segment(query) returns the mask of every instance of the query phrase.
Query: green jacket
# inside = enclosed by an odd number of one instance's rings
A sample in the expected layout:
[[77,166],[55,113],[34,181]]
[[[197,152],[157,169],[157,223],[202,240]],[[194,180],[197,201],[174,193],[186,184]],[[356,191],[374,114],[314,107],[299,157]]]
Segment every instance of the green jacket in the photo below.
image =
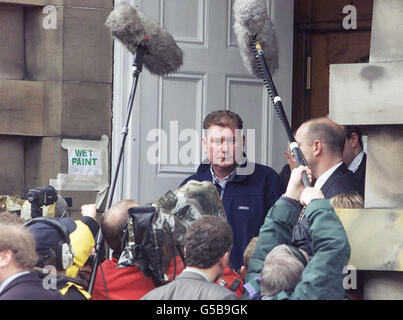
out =
[[[312,200],[306,209],[306,215],[309,225],[309,233],[312,239],[313,256],[303,272],[301,280],[292,292],[281,292],[273,299],[302,299],[306,300],[343,299],[345,292],[343,286],[343,269],[348,263],[350,256],[350,247],[344,227],[334,211],[328,200],[322,199]],[[256,278],[260,276],[262,265],[268,252],[278,245],[291,243],[292,231],[298,220],[300,209],[290,201],[279,199],[270,210],[260,231],[259,238],[253,257],[249,262],[245,279],[245,287],[251,286],[260,294],[260,288]],[[248,298],[247,289],[244,298]]]

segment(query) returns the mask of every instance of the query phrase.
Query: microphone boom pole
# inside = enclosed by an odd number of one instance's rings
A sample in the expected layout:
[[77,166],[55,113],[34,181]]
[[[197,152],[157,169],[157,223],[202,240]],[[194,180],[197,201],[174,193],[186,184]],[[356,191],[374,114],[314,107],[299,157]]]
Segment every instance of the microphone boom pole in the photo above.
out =
[[[133,65],[133,79],[131,91],[128,103],[125,125],[122,130],[122,141],[120,150],[118,160],[112,181],[111,187],[108,196],[107,203],[105,211],[111,207],[118,176],[121,163],[124,151],[125,144],[128,133],[128,128],[130,120],[135,96],[140,73],[141,73],[143,65],[143,59],[146,49],[145,43],[148,41],[145,37],[142,42],[138,47],[136,53]],[[98,267],[100,262],[100,254],[101,246],[103,241],[103,237],[100,229],[99,228],[96,241],[95,250],[94,265],[90,277],[88,289],[88,293],[92,295],[93,289]]]
[[[287,134],[290,144],[290,148],[293,153],[296,160],[298,166],[307,166],[307,163],[299,147],[291,130],[291,128],[282,104],[282,101],[277,92],[276,88],[269,71],[266,61],[264,57],[262,48],[259,42],[253,39],[251,43],[251,46],[257,61],[259,68],[261,76],[268,92],[269,96],[280,119],[283,124]],[[306,173],[304,172],[302,176],[302,180],[305,187],[310,187],[311,185],[308,178]]]

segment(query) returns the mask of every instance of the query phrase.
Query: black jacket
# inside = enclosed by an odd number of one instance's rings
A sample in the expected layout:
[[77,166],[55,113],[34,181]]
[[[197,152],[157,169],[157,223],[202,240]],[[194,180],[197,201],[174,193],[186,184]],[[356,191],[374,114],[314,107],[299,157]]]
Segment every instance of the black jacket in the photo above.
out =
[[356,179],[351,171],[347,167],[343,162],[333,173],[326,181],[324,185],[323,185],[321,189],[326,199],[329,199],[338,194],[345,193],[358,192],[360,191],[360,187]]
[[45,282],[39,276],[36,272],[30,272],[19,277],[10,282],[2,291],[0,294],[0,300],[62,300],[63,298],[59,292],[50,288],[45,290],[43,283]]

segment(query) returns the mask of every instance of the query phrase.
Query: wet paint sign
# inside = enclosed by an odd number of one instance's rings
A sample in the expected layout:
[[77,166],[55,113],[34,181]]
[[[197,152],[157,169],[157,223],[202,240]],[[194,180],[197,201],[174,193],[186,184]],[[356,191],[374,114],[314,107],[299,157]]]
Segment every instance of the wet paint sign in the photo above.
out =
[[79,149],[68,149],[69,172],[68,173],[72,175],[90,175],[92,176],[97,175],[101,175],[102,173],[101,167],[100,152],[91,150]]

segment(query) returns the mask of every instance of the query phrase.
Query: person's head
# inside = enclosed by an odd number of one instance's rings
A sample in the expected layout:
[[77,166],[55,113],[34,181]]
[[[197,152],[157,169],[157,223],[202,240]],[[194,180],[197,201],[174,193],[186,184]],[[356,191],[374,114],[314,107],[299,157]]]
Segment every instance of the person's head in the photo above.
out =
[[230,252],[233,244],[233,233],[230,226],[228,224],[223,218],[209,215],[205,215],[194,222],[187,230],[185,236],[185,260],[187,266],[203,269],[217,268],[217,277],[220,276],[223,271],[228,264]]
[[342,160],[343,149],[345,142],[345,136],[343,128],[341,126],[327,118],[326,117],[310,120],[302,124],[298,129],[295,137],[306,160],[312,171],[314,178],[318,178],[323,173]]
[[289,166],[291,171],[295,168],[297,167],[296,159],[295,159],[294,155],[290,149],[290,147],[289,145],[287,151],[285,151],[285,156],[287,163]]
[[244,278],[245,277],[247,268],[250,260],[253,256],[258,240],[258,237],[255,237],[251,239],[247,247],[245,248],[243,256],[244,260],[243,266],[241,268],[240,273],[242,278]]
[[20,218],[17,214],[6,211],[2,211],[4,212],[0,212],[0,224],[21,224],[21,225],[25,222],[24,219]]
[[127,226],[129,214],[128,213],[129,208],[136,207],[139,205],[131,200],[122,200],[109,208],[104,214],[101,218],[101,231],[104,238],[109,247],[116,253],[119,254],[121,251],[121,247],[123,238],[124,230]]
[[205,132],[205,136],[202,140],[202,146],[205,153],[206,153],[213,168],[225,168],[232,167],[236,162],[237,158],[242,156],[242,154],[244,143],[244,138],[242,134],[243,122],[239,115],[228,110],[218,110],[207,115],[203,122],[203,128]]
[[28,220],[24,225],[34,237],[36,246],[36,252],[39,258],[38,257],[37,267],[44,267],[48,265],[52,265],[59,271],[63,271],[70,267],[73,262],[74,255],[73,254],[70,242],[70,234],[74,232],[77,227],[74,221],[69,218],[57,219],[49,217],[39,217]]
[[[308,260],[306,253],[299,249],[295,248],[291,248],[287,245],[283,244],[275,247],[267,254],[261,272],[261,294],[264,296],[271,297],[276,295],[282,291],[292,291],[301,280],[302,273]],[[296,254],[292,251],[300,250],[298,254],[299,258],[297,258]]]
[[347,209],[364,208],[364,203],[363,198],[359,194],[353,193],[341,193],[330,198],[330,202],[333,207],[334,208]]
[[0,283],[4,281],[9,276],[20,272],[26,270],[32,269],[36,264],[38,258],[35,249],[35,241],[33,237],[26,228],[25,228],[20,224],[4,224],[0,223]]
[[343,160],[346,164],[347,166],[351,164],[351,163],[354,159],[363,149],[362,131],[361,131],[360,127],[354,126],[343,126],[345,133],[345,144],[343,152]]

